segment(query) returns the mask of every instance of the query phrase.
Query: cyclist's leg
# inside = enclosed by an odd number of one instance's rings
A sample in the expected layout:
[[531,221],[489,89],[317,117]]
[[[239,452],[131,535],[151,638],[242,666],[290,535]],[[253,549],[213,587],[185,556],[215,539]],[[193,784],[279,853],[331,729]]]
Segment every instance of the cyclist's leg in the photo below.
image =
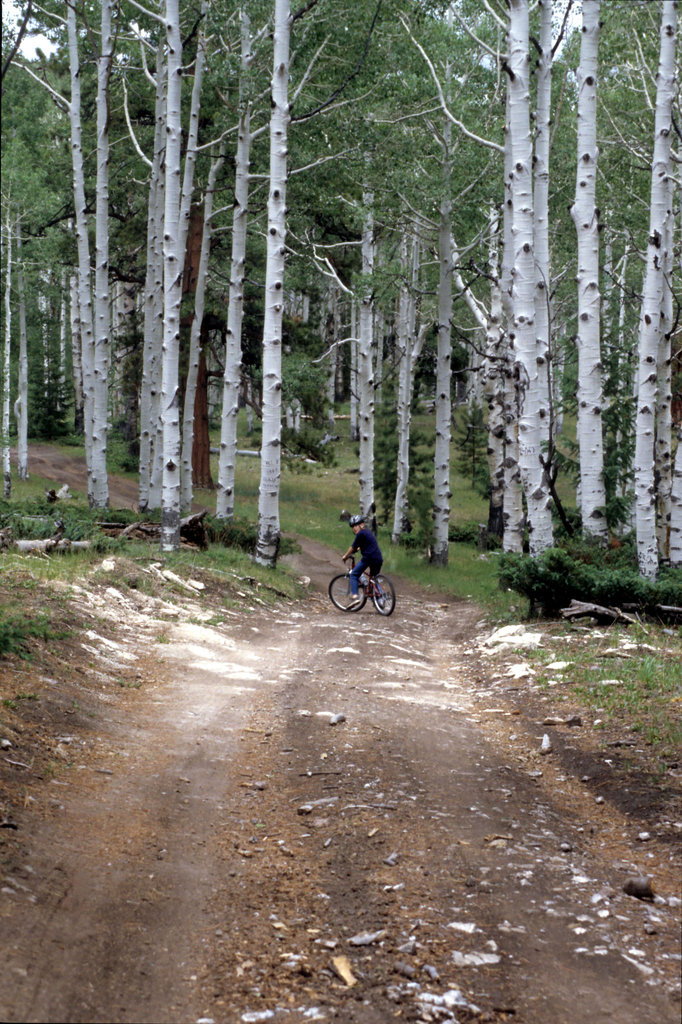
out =
[[350,572],[350,579],[351,593],[354,597],[358,595],[358,586],[360,578],[363,572],[367,569],[368,565],[363,556],[360,560]]
[[376,586],[376,580],[380,573],[383,564],[382,560],[378,562],[372,562],[369,566],[369,574],[374,581]]

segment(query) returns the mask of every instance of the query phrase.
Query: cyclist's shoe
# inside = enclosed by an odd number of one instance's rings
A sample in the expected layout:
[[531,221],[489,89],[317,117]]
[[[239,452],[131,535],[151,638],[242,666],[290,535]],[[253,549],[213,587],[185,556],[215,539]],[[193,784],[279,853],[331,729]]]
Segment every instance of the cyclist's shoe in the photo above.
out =
[[358,594],[352,597],[347,609],[353,609],[357,607],[361,602],[361,598]]

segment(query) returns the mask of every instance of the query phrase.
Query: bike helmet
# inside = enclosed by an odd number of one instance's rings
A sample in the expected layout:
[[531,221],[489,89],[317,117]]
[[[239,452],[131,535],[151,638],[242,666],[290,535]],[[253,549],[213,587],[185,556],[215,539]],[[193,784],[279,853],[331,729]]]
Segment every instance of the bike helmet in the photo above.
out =
[[364,517],[360,515],[354,515],[349,518],[349,526],[351,527],[362,524],[364,521]]

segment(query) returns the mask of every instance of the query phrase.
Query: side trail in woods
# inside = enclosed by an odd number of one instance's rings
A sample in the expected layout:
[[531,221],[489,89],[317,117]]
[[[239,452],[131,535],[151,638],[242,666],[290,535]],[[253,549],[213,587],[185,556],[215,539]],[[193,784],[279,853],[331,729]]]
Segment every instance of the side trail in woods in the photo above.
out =
[[[64,613],[88,628],[40,651],[31,662],[0,661],[0,692],[37,696],[2,714],[0,773],[2,864],[0,1017],[7,1021],[276,1023],[513,1022],[528,1024],[677,1024],[680,1013],[680,779],[672,773],[657,790],[638,785],[617,748],[604,749],[568,699],[554,720],[531,678],[507,674],[519,655],[489,643],[493,630],[475,607],[398,583],[398,605],[390,620],[368,607],[351,617],[336,611],[325,596],[339,554],[302,540],[303,551],[287,561],[311,582],[305,600],[267,607],[247,581],[232,583],[238,602],[215,619],[222,587],[205,577],[203,591],[148,584],[147,568],[116,555],[63,595]],[[654,898],[638,899],[623,890],[629,876],[653,878]],[[65,464],[41,475],[79,487]],[[112,504],[130,505],[136,498],[112,487]],[[541,754],[542,735],[549,734],[553,751]]]

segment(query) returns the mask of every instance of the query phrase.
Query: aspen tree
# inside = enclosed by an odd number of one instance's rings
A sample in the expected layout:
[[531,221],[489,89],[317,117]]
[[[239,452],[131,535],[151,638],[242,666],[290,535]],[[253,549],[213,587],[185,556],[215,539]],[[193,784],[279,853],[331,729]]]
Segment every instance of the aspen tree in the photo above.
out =
[[425,330],[417,330],[415,294],[419,267],[419,242],[413,239],[412,265],[411,270],[407,267],[408,255],[407,239],[404,228],[401,248],[402,260],[405,267],[404,280],[400,290],[397,331],[399,367],[399,381],[397,401],[398,453],[397,470],[397,482],[394,506],[394,519],[391,539],[392,543],[398,543],[406,528],[408,516],[408,488],[410,472],[410,444],[411,412],[415,367],[423,346]]
[[91,288],[90,255],[82,141],[81,100],[81,85],[76,16],[73,5],[67,5],[68,44],[71,85],[71,99],[67,106],[70,119],[75,220],[78,261],[78,300],[83,388],[85,455],[88,474],[88,498],[90,506],[94,506],[95,497],[93,457],[94,401],[94,342]]
[[235,191],[233,212],[231,262],[223,391],[216,511],[217,518],[232,519],[234,515],[234,489],[237,442],[237,426],[242,358],[241,341],[244,297],[251,137],[251,102],[248,84],[248,73],[252,62],[250,22],[246,10],[241,10],[241,50],[238,139],[235,160]]
[[18,215],[16,232],[17,246],[17,281],[19,328],[19,348],[17,394],[14,409],[17,425],[17,475],[19,480],[29,479],[28,460],[28,364],[25,290],[22,253],[22,232],[21,219]]
[[530,553],[536,556],[552,545],[552,526],[549,496],[541,462],[543,430],[542,425],[547,415],[547,395],[542,395],[538,382],[537,348],[535,325],[535,276],[533,228],[532,151],[530,132],[528,0],[511,0],[509,28],[509,129],[511,140],[511,203],[512,215],[511,236],[513,255],[511,297],[513,321],[511,327],[518,380],[519,412],[518,420],[519,464],[527,506]]
[[93,367],[92,478],[92,505],[98,508],[106,507],[109,501],[106,459],[108,430],[108,392],[111,338],[111,304],[109,278],[109,86],[113,54],[112,23],[112,0],[101,0],[101,52],[97,59],[97,112],[96,116],[97,150],[95,231],[95,273],[94,278],[95,302]]
[[78,435],[82,435],[84,430],[84,407],[82,361],[81,355],[82,349],[80,326],[78,291],[78,281],[77,274],[72,274],[69,280],[69,321],[71,340],[72,370],[74,397],[74,432]]
[[660,34],[660,52],[658,64],[648,246],[638,337],[638,382],[634,470],[635,486],[636,541],[640,575],[647,579],[655,579],[658,573],[658,548],[656,532],[656,485],[654,480],[657,382],[660,338],[663,328],[662,316],[665,272],[667,257],[664,250],[665,240],[671,236],[666,229],[666,222],[672,215],[670,200],[672,195],[668,181],[671,170],[672,107],[677,87],[675,59],[678,11],[677,0],[663,0]]
[[577,73],[578,97],[578,126],[576,195],[571,211],[576,226],[578,245],[578,325],[576,341],[578,353],[578,420],[577,429],[580,458],[580,504],[583,533],[602,543],[607,541],[607,525],[603,510],[606,503],[602,427],[603,395],[600,332],[599,243],[599,215],[596,205],[596,187],[598,152],[596,136],[597,98],[597,66],[600,0],[583,0],[580,61]]
[[358,402],[357,416],[359,440],[359,498],[361,514],[367,517],[366,521],[372,523],[374,516],[374,421],[375,387],[372,351],[373,347],[374,309],[372,278],[375,256],[373,208],[374,198],[372,193],[366,190],[363,195],[362,262],[361,294],[359,313],[359,330],[357,352],[357,380]]
[[[446,116],[442,131],[441,177],[442,181],[442,194],[439,209],[438,244],[439,277],[438,286],[438,333],[436,375],[433,532],[431,563],[441,567],[447,566],[449,558],[450,480],[450,455],[452,404],[451,397],[451,352],[452,280],[451,257],[452,208],[451,189],[452,167],[452,123]],[[449,95],[453,64],[449,60],[446,65],[446,87]],[[447,26],[452,27],[452,7],[447,12]]]
[[195,294],[195,307],[190,334],[190,347],[183,417],[181,501],[181,511],[185,514],[190,513],[193,496],[192,477],[192,461],[191,457],[193,445],[196,389],[201,346],[201,334],[205,301],[205,292],[211,241],[213,206],[216,183],[224,162],[224,146],[221,146],[218,156],[212,160],[204,203],[204,210],[202,240]]
[[674,464],[671,491],[670,535],[669,554],[670,565],[677,568],[682,568],[682,424],[679,424],[676,429],[677,443],[677,450]]
[[180,470],[179,376],[180,314],[184,252],[180,250],[181,144],[182,44],[179,19],[179,0],[165,0],[165,19],[167,42],[167,72],[165,182],[163,241],[164,285],[164,321],[161,376],[161,420],[163,427],[163,454],[161,544],[161,552],[175,551],[179,546],[180,516]]
[[667,185],[669,193],[667,203],[669,213],[665,219],[662,246],[663,274],[661,301],[656,404],[656,433],[654,450],[656,482],[656,522],[659,556],[663,562],[668,562],[669,556],[672,480],[672,408],[671,335],[674,319],[671,279],[673,267],[673,176],[668,174]]
[[0,424],[0,443],[2,451],[3,485],[3,494],[5,499],[9,499],[11,494],[10,430],[10,358],[12,310],[11,305],[12,247],[12,210],[8,201],[4,227],[6,262],[6,272],[4,298],[5,320],[4,340],[2,354],[2,372],[1,376],[2,390],[2,404]]
[[160,507],[162,470],[162,439],[160,432],[161,353],[163,337],[163,215],[165,199],[165,185],[162,167],[164,158],[167,87],[164,46],[159,45],[157,52],[156,73],[152,80],[155,86],[155,133],[152,159],[144,158],[150,173],[147,213],[146,270],[144,290],[144,332],[142,378],[140,393],[140,452],[139,475],[139,507],[141,512]]
[[358,356],[357,323],[358,319],[357,304],[354,298],[350,301],[350,331],[351,335],[350,348],[350,399],[349,436],[351,441],[359,441],[358,412]]
[[275,0],[274,51],[271,94],[270,141],[270,189],[268,201],[267,256],[265,291],[265,316],[263,332],[263,409],[260,482],[258,512],[258,527],[255,558],[260,564],[275,566],[280,543],[279,494],[281,471],[282,334],[286,224],[287,133],[290,116],[288,97],[290,26],[291,17],[289,0]]
[[533,230],[535,273],[535,321],[537,353],[537,386],[540,396],[540,414],[542,422],[542,444],[548,444],[553,431],[550,398],[550,349],[551,327],[550,293],[551,275],[549,236],[550,132],[552,66],[552,25],[553,5],[552,0],[540,0],[539,56],[536,70],[537,92],[535,119],[535,136],[533,160],[534,174],[533,212],[534,216]]
[[504,360],[505,337],[502,328],[502,300],[498,266],[499,218],[497,211],[493,209],[490,215],[489,263],[491,284],[490,311],[487,321],[483,390],[488,409],[487,456],[490,479],[490,494],[488,528],[488,533],[502,537],[504,530],[504,470],[505,406]]

